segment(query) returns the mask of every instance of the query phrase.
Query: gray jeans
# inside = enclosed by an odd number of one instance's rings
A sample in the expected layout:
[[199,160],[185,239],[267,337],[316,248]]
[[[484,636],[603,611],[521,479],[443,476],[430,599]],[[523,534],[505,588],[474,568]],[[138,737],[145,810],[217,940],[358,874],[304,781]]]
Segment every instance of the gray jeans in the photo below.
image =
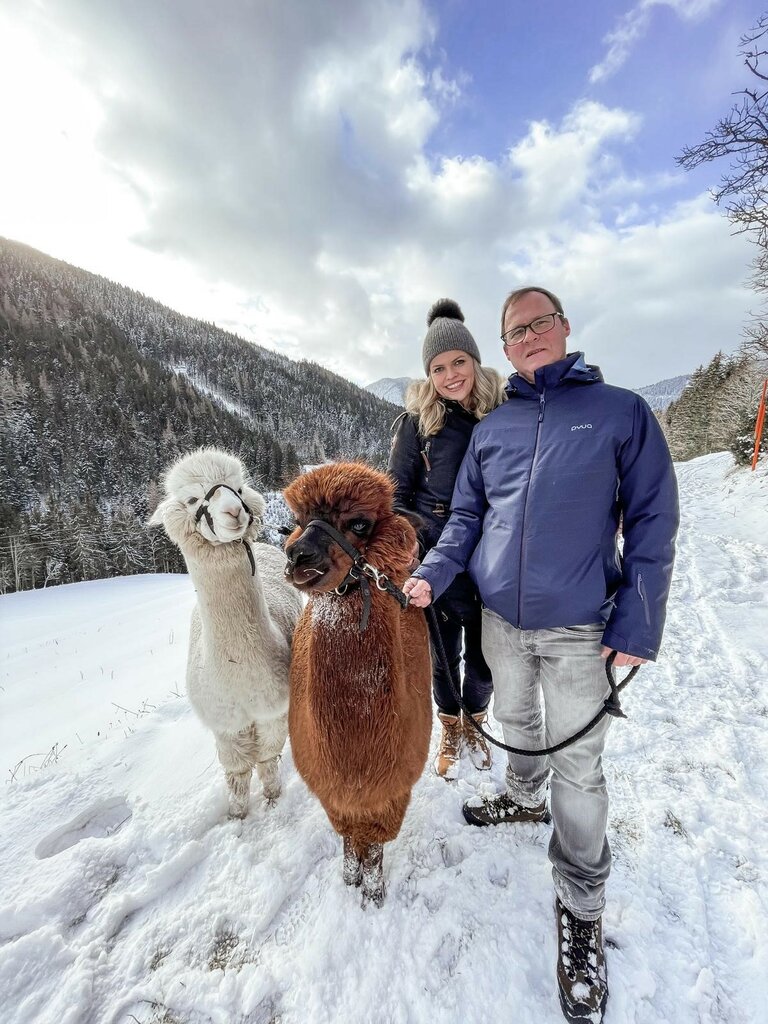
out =
[[[487,608],[483,610],[482,650],[494,678],[494,717],[502,724],[505,743],[527,750],[555,744],[582,728],[598,712],[609,690],[600,653],[603,624],[585,625],[521,631]],[[507,782],[510,795],[523,806],[532,807],[544,801],[549,780],[553,831],[549,849],[555,889],[562,903],[578,917],[589,921],[601,916],[605,903],[605,884],[610,872],[611,854],[606,835],[608,798],[602,766],[602,753],[611,717],[607,716],[585,737],[551,757],[526,757],[508,754]]]

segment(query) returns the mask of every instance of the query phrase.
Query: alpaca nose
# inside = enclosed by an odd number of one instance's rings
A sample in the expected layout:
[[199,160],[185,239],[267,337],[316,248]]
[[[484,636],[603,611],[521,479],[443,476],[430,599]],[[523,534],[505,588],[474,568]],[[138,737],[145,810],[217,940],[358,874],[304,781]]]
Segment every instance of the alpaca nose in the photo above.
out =
[[307,545],[303,545],[300,538],[285,548],[285,554],[292,568],[297,566],[302,563],[307,563],[313,561],[320,562],[317,552],[313,550]]
[[222,491],[219,494],[217,504],[216,502],[218,512],[224,516],[230,516],[235,520],[239,519],[243,507],[241,501],[233,495]]
[[298,541],[284,547],[284,553],[288,561],[292,565],[294,565],[300,556],[300,552],[297,551]]

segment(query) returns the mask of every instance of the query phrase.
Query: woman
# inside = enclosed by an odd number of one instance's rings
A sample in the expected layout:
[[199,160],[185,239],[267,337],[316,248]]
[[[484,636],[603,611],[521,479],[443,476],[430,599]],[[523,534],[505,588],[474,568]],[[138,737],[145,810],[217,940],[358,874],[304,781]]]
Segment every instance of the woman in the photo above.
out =
[[[413,382],[406,395],[406,411],[397,422],[388,469],[396,482],[396,505],[417,513],[422,521],[420,540],[423,554],[436,544],[448,517],[455,480],[475,423],[502,402],[504,381],[496,371],[481,366],[479,349],[464,323],[464,317],[457,302],[441,298],[429,311],[422,355],[427,380]],[[485,723],[492,690],[491,674],[481,651],[481,608],[476,588],[466,573],[461,574],[434,605],[444,647],[456,679],[464,646],[463,700],[478,723]],[[487,771],[491,765],[491,753],[485,740],[461,714],[450,682],[433,648],[433,694],[442,728],[439,750],[434,764],[437,774],[446,779],[455,779],[463,745],[476,768]]]

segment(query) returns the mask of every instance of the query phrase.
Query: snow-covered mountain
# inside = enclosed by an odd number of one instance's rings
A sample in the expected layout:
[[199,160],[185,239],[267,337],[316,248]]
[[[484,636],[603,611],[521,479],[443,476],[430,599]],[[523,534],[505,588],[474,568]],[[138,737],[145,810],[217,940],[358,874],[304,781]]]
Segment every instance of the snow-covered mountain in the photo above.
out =
[[0,592],[143,571],[166,571],[180,566],[178,555],[165,539],[152,540],[144,525],[158,498],[157,482],[165,468],[182,452],[213,443],[238,455],[262,488],[278,489],[299,472],[300,466],[341,458],[362,459],[385,466],[397,408],[314,363],[293,361],[206,323],[185,317],[139,293],[0,237],[0,523]]
[[[256,786],[246,820],[228,820],[226,788],[211,736],[195,718],[183,693],[189,613],[196,597],[187,575],[146,575],[74,584],[0,597],[0,879],[0,985],[3,1020],[17,1024],[210,1024],[441,1024],[445,1022],[563,1024],[555,986],[556,939],[546,825],[473,829],[462,822],[461,801],[503,788],[505,758],[497,751],[491,773],[476,773],[466,761],[451,786],[426,769],[416,786],[401,833],[384,854],[388,896],[382,910],[361,911],[358,891],[343,886],[340,841],[294,768],[289,747],[282,760],[283,796],[268,808]],[[734,470],[731,456],[718,453],[677,465],[683,518],[664,643],[658,663],[645,665],[622,699],[630,720],[611,726],[604,763],[611,798],[609,836],[614,855],[604,926],[611,993],[606,1020],[619,1024],[748,1024],[766,1019],[768,851],[760,821],[768,821],[768,549],[768,468]]]
[[633,389],[645,399],[653,410],[661,411],[678,399],[690,379],[691,374],[685,374],[671,378],[640,388]]
[[398,378],[382,378],[367,385],[364,389],[381,398],[396,405],[404,406],[406,389],[413,379],[408,377],[400,377]]
[[[645,398],[651,408],[658,411],[662,410],[679,397],[689,380],[691,375],[685,374],[634,390]],[[403,405],[405,392],[412,379],[407,377],[383,378],[367,385],[365,390],[369,391],[381,398],[398,405]]]

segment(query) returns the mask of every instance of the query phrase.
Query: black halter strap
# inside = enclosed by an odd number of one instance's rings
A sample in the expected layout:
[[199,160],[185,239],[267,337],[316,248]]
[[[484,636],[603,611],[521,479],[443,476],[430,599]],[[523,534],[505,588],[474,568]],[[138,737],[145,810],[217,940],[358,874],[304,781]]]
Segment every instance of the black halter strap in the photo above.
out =
[[[211,487],[205,495],[195,514],[195,521],[198,525],[204,516],[210,531],[216,536],[213,520],[208,508],[210,500],[217,490],[221,488],[230,490],[240,501],[243,508],[248,515],[248,527],[253,523],[254,515],[242,496],[232,487],[224,483],[217,483]],[[245,547],[251,568],[251,574],[255,577],[255,560],[250,544],[242,537],[241,542]]]
[[377,588],[395,597],[402,608],[407,607],[408,599],[396,585],[386,575],[365,560],[364,553],[354,546],[343,534],[330,524],[321,519],[313,519],[304,527],[304,532],[314,526],[328,534],[334,541],[352,559],[352,564],[345,578],[334,591],[341,597],[349,588],[359,584],[363,599],[363,609],[359,629],[363,633],[368,625],[371,606],[371,593],[369,580],[374,580]]

